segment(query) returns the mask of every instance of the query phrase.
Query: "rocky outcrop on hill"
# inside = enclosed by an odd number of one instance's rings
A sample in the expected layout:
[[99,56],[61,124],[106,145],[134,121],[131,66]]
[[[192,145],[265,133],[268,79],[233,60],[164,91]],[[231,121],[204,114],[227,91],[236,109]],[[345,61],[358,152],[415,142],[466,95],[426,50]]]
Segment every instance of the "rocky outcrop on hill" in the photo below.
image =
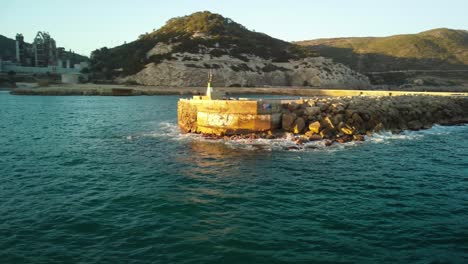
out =
[[[207,74],[211,68],[214,73],[213,85],[220,87],[226,87],[285,86],[326,87],[357,88],[364,88],[369,86],[368,78],[351,70],[344,65],[335,63],[330,59],[319,57],[314,57],[286,62],[275,62],[246,54],[244,60],[225,55],[218,57],[213,57],[207,54],[176,53],[172,55],[175,59],[167,60],[157,64],[153,63],[148,64],[145,68],[136,74],[118,79],[121,82],[134,82],[145,85],[168,86],[206,86]],[[153,54],[162,54],[156,47],[149,52]],[[161,49],[168,50],[168,45],[163,45]]]
[[104,48],[92,52],[91,68],[95,77],[117,80],[117,82],[169,87],[198,87],[206,85],[208,72],[214,70],[214,85],[219,87],[240,86],[246,87],[273,86],[333,87],[348,88],[364,88],[370,85],[368,78],[340,64],[335,63],[330,59],[319,57],[309,52],[307,48],[271,37],[265,34],[252,31],[228,18],[205,11],[171,19],[161,28],[152,32],[141,35],[138,40],[110,49]]

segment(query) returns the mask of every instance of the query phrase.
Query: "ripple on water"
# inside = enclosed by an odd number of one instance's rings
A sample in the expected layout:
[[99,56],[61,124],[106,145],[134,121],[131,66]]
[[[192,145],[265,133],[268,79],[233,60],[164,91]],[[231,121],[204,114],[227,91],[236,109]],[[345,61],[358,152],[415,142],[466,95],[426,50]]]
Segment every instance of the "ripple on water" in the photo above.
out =
[[290,140],[209,140],[196,135],[180,135],[176,125],[176,97],[17,97],[0,93],[0,107],[12,116],[2,119],[0,142],[0,258],[2,263],[104,263],[127,262],[196,263],[309,263],[313,262],[422,263],[440,262],[461,263],[468,257],[466,245],[468,160],[467,126],[451,127],[436,126],[428,130],[398,134],[381,133],[364,141],[325,147],[323,142],[313,142],[295,150],[285,150],[294,145]]

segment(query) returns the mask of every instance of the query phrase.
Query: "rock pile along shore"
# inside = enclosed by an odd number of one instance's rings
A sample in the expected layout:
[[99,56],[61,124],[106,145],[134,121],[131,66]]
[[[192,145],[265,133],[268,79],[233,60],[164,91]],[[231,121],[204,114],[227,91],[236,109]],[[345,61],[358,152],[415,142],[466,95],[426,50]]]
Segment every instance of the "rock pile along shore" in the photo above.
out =
[[446,125],[468,123],[468,97],[414,96],[394,96],[374,97],[356,96],[348,97],[313,98],[304,100],[302,104],[294,103],[284,104],[282,111],[282,124],[281,130],[265,133],[261,133],[239,136],[233,136],[229,138],[274,138],[283,137],[287,134],[294,134],[291,138],[300,144],[316,140],[326,140],[326,144],[336,142],[343,143],[351,141],[363,141],[365,135],[370,136],[374,133],[382,131],[390,131],[397,134],[405,130],[418,130],[431,128],[435,124]]

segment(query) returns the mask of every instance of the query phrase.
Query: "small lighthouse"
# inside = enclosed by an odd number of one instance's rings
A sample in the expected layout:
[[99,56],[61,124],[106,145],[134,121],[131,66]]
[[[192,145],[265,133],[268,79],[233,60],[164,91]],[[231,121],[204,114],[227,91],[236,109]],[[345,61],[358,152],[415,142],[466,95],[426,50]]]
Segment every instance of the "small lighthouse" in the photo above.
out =
[[222,99],[224,95],[222,92],[216,91],[212,88],[213,74],[211,68],[208,74],[208,80],[206,92],[206,95],[202,97],[204,101],[205,100],[218,100]]
[[206,95],[210,100],[212,97],[213,90],[211,86],[212,80],[212,71],[211,68],[208,74],[208,81],[207,86]]

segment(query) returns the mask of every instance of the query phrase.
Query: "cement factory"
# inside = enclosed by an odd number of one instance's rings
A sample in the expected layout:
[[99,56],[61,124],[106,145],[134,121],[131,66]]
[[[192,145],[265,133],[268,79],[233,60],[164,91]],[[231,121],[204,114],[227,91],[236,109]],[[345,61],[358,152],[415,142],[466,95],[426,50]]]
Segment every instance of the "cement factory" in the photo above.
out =
[[78,74],[83,69],[88,67],[88,63],[83,61],[76,61],[75,57],[73,52],[66,52],[63,47],[57,47],[56,42],[50,35],[48,32],[43,32],[39,31],[31,44],[24,41],[24,37],[21,33],[16,35],[15,50],[15,59],[12,61],[2,61],[0,58],[0,72],[31,73],[31,74],[38,73],[73,74]]

